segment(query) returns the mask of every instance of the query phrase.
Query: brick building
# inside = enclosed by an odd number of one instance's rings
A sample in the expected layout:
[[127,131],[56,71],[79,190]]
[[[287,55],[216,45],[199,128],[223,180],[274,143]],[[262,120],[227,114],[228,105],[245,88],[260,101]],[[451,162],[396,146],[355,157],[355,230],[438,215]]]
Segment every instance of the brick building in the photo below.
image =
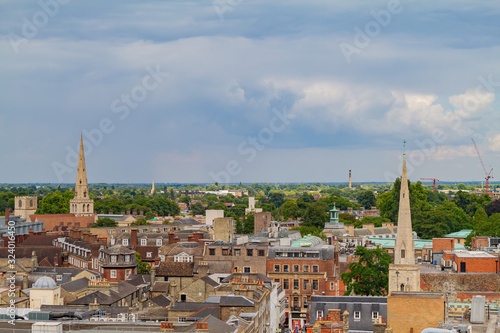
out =
[[271,278],[274,282],[280,283],[285,291],[287,298],[287,303],[286,310],[288,327],[293,328],[298,325],[301,329],[308,320],[308,309],[312,295],[335,295],[338,291],[339,276],[336,266],[338,259],[333,246],[325,244],[320,238],[313,236],[309,236],[293,242],[291,246],[283,247],[282,246],[270,247],[267,262],[267,276]]
[[99,264],[103,278],[110,282],[123,281],[127,279],[132,274],[137,274],[137,268],[138,264],[135,257],[135,250],[121,245],[115,245],[110,247],[100,249],[99,258]]
[[453,251],[443,251],[443,257],[441,260],[441,267],[450,268],[455,272],[466,273],[497,273],[499,268],[499,257],[482,251],[455,250]]

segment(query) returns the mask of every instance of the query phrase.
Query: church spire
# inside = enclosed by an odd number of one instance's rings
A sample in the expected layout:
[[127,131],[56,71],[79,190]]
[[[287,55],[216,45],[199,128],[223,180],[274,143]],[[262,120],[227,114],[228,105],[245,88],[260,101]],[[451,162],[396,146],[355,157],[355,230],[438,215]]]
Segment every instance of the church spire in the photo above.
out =
[[409,192],[406,163],[406,157],[403,153],[403,167],[401,180],[400,197],[399,204],[397,237],[395,247],[394,264],[414,264],[414,245],[412,231],[412,227]]
[[75,193],[74,198],[70,200],[70,213],[74,214],[77,216],[90,216],[94,214],[93,207],[93,200],[89,196],[89,191],[86,173],[86,166],[85,161],[83,139],[83,135],[81,135],[79,156],[78,163],[76,179],[75,188]]
[[75,197],[82,198],[88,198],[88,186],[86,172],[85,158],[84,154],[83,135],[81,136],[78,165],[77,170],[77,174],[75,188]]

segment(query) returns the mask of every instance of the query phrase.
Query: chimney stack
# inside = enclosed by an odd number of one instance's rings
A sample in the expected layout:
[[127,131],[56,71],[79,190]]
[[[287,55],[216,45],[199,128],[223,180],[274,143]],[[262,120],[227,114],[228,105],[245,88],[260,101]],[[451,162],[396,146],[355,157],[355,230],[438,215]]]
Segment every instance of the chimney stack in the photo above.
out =
[[351,189],[352,188],[351,177],[351,170],[349,170],[349,188]]
[[131,214],[131,210],[129,209],[126,210],[126,215],[130,215]]
[[5,210],[5,225],[8,226],[8,223],[10,219],[10,207],[6,207]]
[[131,229],[131,245],[132,249],[136,250],[138,243],[138,238],[137,233],[138,233],[137,229]]

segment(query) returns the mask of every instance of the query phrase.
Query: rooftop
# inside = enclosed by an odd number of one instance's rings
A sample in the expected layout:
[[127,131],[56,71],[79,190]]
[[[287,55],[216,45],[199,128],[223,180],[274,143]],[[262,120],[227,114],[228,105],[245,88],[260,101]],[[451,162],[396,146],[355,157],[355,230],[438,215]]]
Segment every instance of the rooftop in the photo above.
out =
[[444,235],[445,238],[466,238],[472,231],[473,230],[469,230],[463,229],[465,230],[462,230],[455,232]]

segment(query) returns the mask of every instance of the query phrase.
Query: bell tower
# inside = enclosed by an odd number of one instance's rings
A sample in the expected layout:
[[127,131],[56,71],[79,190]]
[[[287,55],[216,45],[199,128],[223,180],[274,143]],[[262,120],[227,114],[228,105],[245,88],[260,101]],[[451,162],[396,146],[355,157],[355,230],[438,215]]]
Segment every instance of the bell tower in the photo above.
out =
[[93,216],[94,214],[93,199],[90,199],[86,173],[85,159],[84,152],[83,140],[83,136],[81,136],[77,174],[75,188],[75,194],[74,198],[70,200],[70,213],[75,214],[75,216]]

